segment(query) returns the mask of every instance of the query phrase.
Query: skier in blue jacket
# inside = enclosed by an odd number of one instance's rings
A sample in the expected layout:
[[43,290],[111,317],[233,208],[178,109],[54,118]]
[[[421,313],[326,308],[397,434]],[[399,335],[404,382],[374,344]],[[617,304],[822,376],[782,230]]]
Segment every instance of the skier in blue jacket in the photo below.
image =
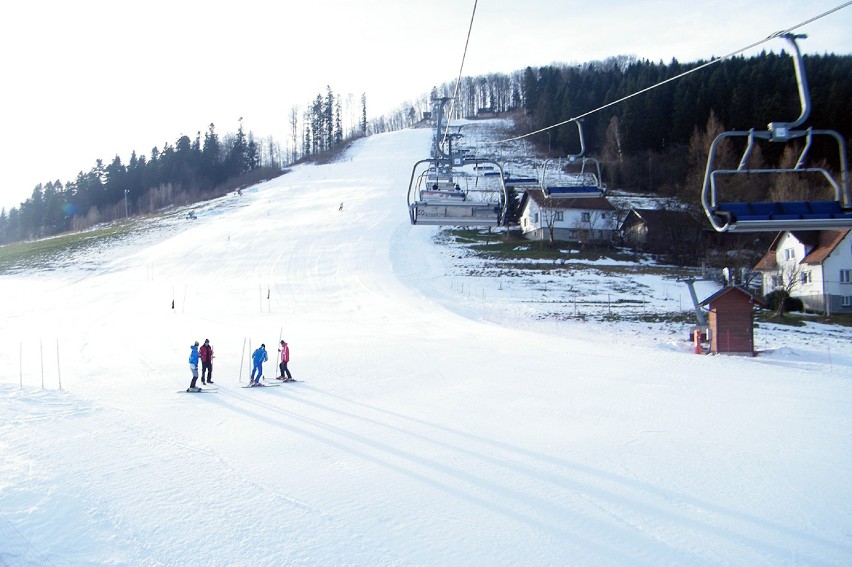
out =
[[255,386],[260,385],[260,380],[262,376],[262,364],[268,360],[265,344],[261,344],[259,348],[255,350],[252,356],[253,364],[250,381],[250,385]]
[[189,364],[192,375],[192,378],[190,386],[187,390],[189,392],[194,392],[200,390],[196,385],[198,377],[199,349],[198,351],[199,344],[197,340],[191,347],[191,351],[189,359]]

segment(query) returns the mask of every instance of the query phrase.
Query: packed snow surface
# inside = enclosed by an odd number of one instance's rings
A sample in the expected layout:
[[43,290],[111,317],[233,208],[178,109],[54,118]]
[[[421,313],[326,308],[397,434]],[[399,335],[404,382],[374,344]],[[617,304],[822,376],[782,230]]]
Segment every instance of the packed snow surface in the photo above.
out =
[[[541,272],[538,279],[462,269],[464,253],[439,241],[437,227],[409,226],[405,197],[412,164],[428,154],[430,130],[410,130],[360,139],[337,164],[303,167],[246,191],[196,207],[197,221],[174,215],[145,233],[88,252],[54,270],[26,269],[0,278],[0,565],[648,565],[849,565],[852,561],[852,335],[844,328],[812,324],[800,329],[761,325],[756,329],[757,357],[695,356],[687,340],[688,326],[612,322],[577,316],[577,300],[605,289],[618,290],[604,270],[573,272],[571,281]],[[626,294],[644,296],[647,311],[690,311],[686,286],[654,276],[622,277]],[[245,390],[250,352],[264,342],[270,355],[264,374],[272,383],[280,337],[289,342],[296,383]],[[216,393],[188,394],[190,345],[208,338],[213,347]]]

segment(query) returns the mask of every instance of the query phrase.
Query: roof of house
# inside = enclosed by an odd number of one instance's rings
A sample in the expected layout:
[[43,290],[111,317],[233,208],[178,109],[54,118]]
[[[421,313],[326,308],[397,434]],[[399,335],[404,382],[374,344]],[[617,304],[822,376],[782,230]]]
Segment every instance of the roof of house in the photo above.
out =
[[[804,244],[809,251],[801,263],[808,264],[821,264],[836,249],[849,233],[849,229],[843,230],[809,231],[790,231],[789,233],[800,242]],[[755,266],[755,270],[775,270],[777,265],[776,256],[778,243],[786,232],[781,232],[776,237],[765,255]]]
[[625,220],[625,224],[630,217],[634,215],[645,223],[649,225],[681,224],[686,223],[699,224],[696,220],[688,211],[660,209],[648,209],[632,208],[628,214],[628,216]]
[[723,296],[731,292],[738,292],[746,296],[751,302],[762,306],[766,305],[765,301],[760,297],[741,287],[737,286],[728,286],[714,293],[698,304],[702,306],[708,305]]
[[609,211],[616,209],[605,197],[572,197],[568,198],[560,197],[547,198],[542,189],[527,189],[524,193],[521,202],[521,209],[525,204],[525,200],[532,199],[535,203],[541,207],[564,209],[600,210]]
[[851,230],[845,230],[812,231],[808,232],[794,232],[793,236],[803,242],[808,243],[802,239],[806,236],[815,236],[814,241],[814,247],[803,260],[802,262],[808,264],[818,264],[823,262],[840,244]]

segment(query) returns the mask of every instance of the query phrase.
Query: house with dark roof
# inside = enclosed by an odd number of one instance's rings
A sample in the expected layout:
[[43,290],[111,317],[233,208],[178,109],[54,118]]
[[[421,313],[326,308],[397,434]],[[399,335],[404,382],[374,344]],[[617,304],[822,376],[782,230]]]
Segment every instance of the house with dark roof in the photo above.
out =
[[779,233],[764,256],[754,268],[761,273],[764,295],[780,288],[790,289],[790,295],[801,299],[807,311],[828,313],[852,313],[852,229],[819,231],[791,231]]
[[694,253],[701,248],[702,225],[696,218],[686,211],[658,209],[645,209],[633,208],[628,213],[621,225],[620,232],[625,246],[641,252],[648,252],[656,254],[685,254]]
[[519,205],[520,214],[519,223],[524,237],[531,240],[559,240],[585,243],[592,242],[612,242],[617,234],[618,220],[615,207],[604,197],[568,197],[557,194],[549,194],[541,189],[529,189],[524,192]]

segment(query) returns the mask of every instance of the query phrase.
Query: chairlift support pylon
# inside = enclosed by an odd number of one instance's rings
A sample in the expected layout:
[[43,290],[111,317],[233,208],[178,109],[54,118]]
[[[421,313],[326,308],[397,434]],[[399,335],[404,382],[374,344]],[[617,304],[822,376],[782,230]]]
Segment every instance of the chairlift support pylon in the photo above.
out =
[[[837,131],[811,128],[795,130],[809,118],[811,104],[805,70],[796,39],[807,37],[803,35],[783,34],[778,36],[790,41],[801,106],[800,116],[792,122],[771,122],[766,130],[729,131],[719,134],[710,146],[702,191],[702,202],[706,215],[714,229],[719,232],[743,232],[801,230],[822,230],[852,228],[852,206],[845,140]],[[718,180],[725,176],[758,175],[764,174],[783,175],[812,174],[821,176],[834,193],[834,200],[773,202],[723,202],[718,197]],[[794,167],[749,169],[748,162],[757,140],[785,143],[804,138],[805,144]],[[826,168],[806,166],[808,154],[817,135],[836,141],[839,157],[839,178],[831,174]],[[730,138],[746,138],[746,147],[736,169],[715,169],[714,162],[717,148],[722,141]]]

